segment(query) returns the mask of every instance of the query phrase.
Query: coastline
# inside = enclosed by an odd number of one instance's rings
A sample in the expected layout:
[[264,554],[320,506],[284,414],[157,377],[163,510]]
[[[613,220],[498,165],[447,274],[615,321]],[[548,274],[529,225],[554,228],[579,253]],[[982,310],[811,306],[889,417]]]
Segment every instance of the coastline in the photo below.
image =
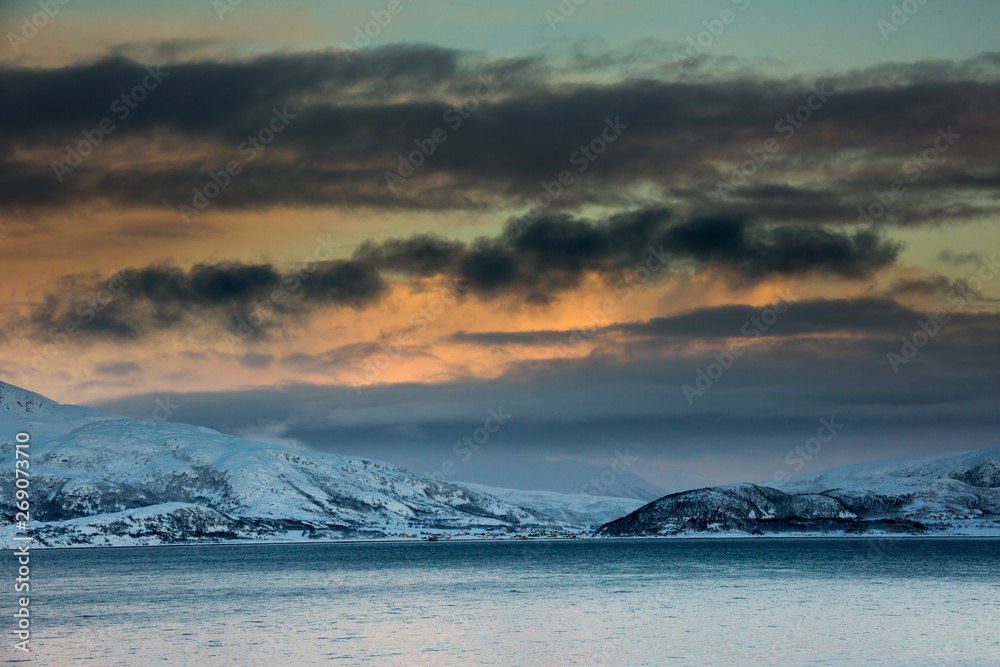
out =
[[585,535],[573,537],[550,537],[505,536],[489,537],[472,536],[438,537],[401,538],[395,537],[379,538],[309,539],[267,540],[230,540],[144,544],[108,544],[44,545],[33,540],[30,544],[32,550],[57,550],[186,547],[212,547],[325,545],[472,543],[509,542],[563,542],[570,541],[603,542],[718,540],[818,540],[822,539],[839,540],[879,540],[890,539],[909,540],[916,539],[953,540],[1000,539],[1000,525],[994,531],[982,531],[977,534],[959,533],[870,533],[860,534],[836,533],[769,534],[757,535],[738,533],[629,536],[612,537]]

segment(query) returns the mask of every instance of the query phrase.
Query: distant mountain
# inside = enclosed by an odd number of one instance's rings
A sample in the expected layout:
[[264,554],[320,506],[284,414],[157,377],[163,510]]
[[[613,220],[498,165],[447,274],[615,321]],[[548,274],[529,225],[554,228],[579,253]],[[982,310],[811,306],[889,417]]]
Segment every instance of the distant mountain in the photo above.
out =
[[[51,545],[151,544],[217,540],[382,537],[402,534],[521,530],[561,527],[544,515],[468,487],[433,480],[385,463],[300,450],[233,437],[203,427],[125,419],[83,407],[63,405],[5,383],[0,383],[0,426],[7,435],[0,452],[0,512],[10,521],[15,520],[12,436],[21,429],[30,433],[31,529],[40,542]],[[0,528],[0,535],[11,537],[14,525]]]
[[598,536],[650,536],[711,534],[850,533],[879,532],[921,534],[1000,534],[1000,446],[989,450],[921,456],[853,465],[766,485],[736,484],[702,489],[669,495],[646,505],[628,515],[599,527]]
[[647,479],[664,490],[664,494],[677,493],[685,491],[717,485],[716,481],[689,469],[677,466],[672,466],[654,471]]
[[583,494],[564,494],[547,491],[528,491],[485,486],[476,484],[460,483],[461,485],[503,500],[528,510],[540,518],[548,521],[583,527],[594,528],[631,512],[646,503],[642,500],[628,498]]
[[521,459],[507,461],[494,459],[472,468],[458,483],[468,482],[493,487],[531,489],[561,494],[602,496],[650,501],[660,497],[671,491],[704,486],[704,478],[680,484],[680,488],[664,488],[629,470],[640,466],[630,458],[627,448],[617,452],[615,459],[604,467],[572,459],[552,460],[538,460],[526,465]]

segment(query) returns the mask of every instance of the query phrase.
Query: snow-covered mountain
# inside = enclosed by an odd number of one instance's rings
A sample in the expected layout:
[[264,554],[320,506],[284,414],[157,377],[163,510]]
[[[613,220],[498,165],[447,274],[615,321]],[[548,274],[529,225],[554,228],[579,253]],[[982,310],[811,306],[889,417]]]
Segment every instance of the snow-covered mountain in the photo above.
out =
[[[563,527],[544,515],[474,489],[434,480],[385,463],[289,448],[226,435],[206,428],[182,424],[142,422],[76,406],[67,406],[0,382],[0,427],[7,438],[0,449],[0,510],[9,521],[14,521],[14,433],[24,430],[30,434],[31,530],[40,542],[51,545],[155,544],[193,541],[367,537]],[[16,527],[7,524],[0,533],[10,538]]]
[[923,483],[944,480],[956,480],[978,488],[1000,488],[1000,447],[979,451],[952,452],[893,459],[843,466],[819,473],[792,478],[768,485],[788,491],[805,492],[834,488],[861,488],[889,493],[896,493],[902,490],[916,491],[924,487]]
[[735,484],[672,494],[648,504],[629,515],[603,525],[597,532],[604,536],[635,536],[740,533],[761,534],[788,533],[855,533],[876,532],[901,533],[1000,534],[1000,447],[979,451],[937,454],[852,465],[765,485]]
[[42,444],[67,433],[76,428],[92,422],[120,418],[116,415],[87,407],[67,405],[62,405],[39,394],[0,382],[0,434],[4,437],[11,438],[19,431],[30,432],[33,444]]
[[62,405],[36,394],[0,382],[0,511],[9,520],[0,533],[7,540],[15,534],[13,435],[22,430],[31,434],[31,531],[41,543],[52,546],[146,544],[249,540],[294,540],[547,531],[583,532],[599,525],[598,536],[874,532],[1000,534],[1000,449],[924,456],[848,466],[767,485],[739,484],[675,493],[639,507],[645,501],[596,495],[517,490],[437,481],[385,463],[258,442],[190,425],[139,421],[84,407]]

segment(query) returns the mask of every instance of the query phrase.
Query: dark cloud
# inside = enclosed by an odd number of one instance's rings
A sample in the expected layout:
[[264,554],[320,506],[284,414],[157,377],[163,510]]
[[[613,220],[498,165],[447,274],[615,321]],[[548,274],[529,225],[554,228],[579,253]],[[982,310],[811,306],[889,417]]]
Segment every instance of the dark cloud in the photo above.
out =
[[[369,261],[382,269],[420,276],[436,273],[452,276],[464,287],[479,295],[488,297],[516,292],[524,294],[529,300],[544,303],[560,291],[575,287],[586,272],[618,273],[634,265],[641,265],[651,252],[650,245],[656,243],[671,220],[671,212],[666,209],[651,209],[614,216],[599,222],[574,219],[565,215],[546,215],[533,220],[511,221],[497,237],[481,237],[466,245],[426,235],[363,244],[354,259]],[[666,259],[656,259],[656,268],[662,268]]]
[[748,277],[775,274],[791,275],[820,270],[850,278],[859,278],[894,262],[900,249],[899,245],[882,238],[872,231],[862,231],[852,235],[816,228],[766,226],[734,216],[696,219],[673,227],[668,232],[665,246],[704,263],[717,263],[736,268]]
[[280,361],[282,365],[294,371],[312,373],[334,370],[358,372],[362,370],[366,360],[380,354],[394,359],[402,357],[431,356],[428,347],[417,345],[401,345],[395,342],[391,347],[383,343],[369,342],[342,345],[317,354],[293,353],[282,357]]
[[320,372],[335,369],[355,368],[367,357],[380,351],[378,344],[365,342],[349,344],[337,347],[318,354],[308,354],[300,352],[289,354],[281,358],[280,362],[284,366],[297,371],[308,372]]
[[[920,321],[934,320],[935,310],[922,311],[906,307],[888,297],[795,300],[793,295],[788,295],[788,300],[782,299],[772,306],[728,305],[696,309],[675,315],[590,329],[585,332],[585,340],[600,342],[606,335],[623,334],[634,339],[671,339],[676,342],[709,341],[745,337],[754,338],[787,338],[823,335],[860,336],[866,346],[875,341],[895,341],[918,330]],[[581,330],[545,330],[518,332],[493,331],[479,332],[460,331],[448,337],[451,342],[488,347],[518,345],[556,346],[570,344],[581,334]],[[957,337],[981,333],[990,328],[1000,326],[1000,313],[966,313],[956,310],[955,304],[942,303],[955,312],[941,308],[948,316],[946,327]],[[764,311],[773,311],[763,318]]]
[[876,336],[890,336],[896,333],[909,333],[926,314],[905,307],[888,298],[857,298],[853,299],[816,299],[799,302],[778,302],[784,311],[766,327],[754,326],[753,321],[760,322],[761,313],[769,308],[744,305],[733,305],[699,309],[668,317],[654,318],[645,322],[620,324],[606,329],[641,336],[707,339],[738,337],[745,334],[741,331],[746,323],[757,333],[753,336],[795,336],[816,334],[860,332]]
[[[894,281],[886,291],[886,295],[893,298],[906,297],[919,297],[936,299],[944,305],[948,303],[967,302],[1000,302],[1000,299],[985,296],[980,290],[983,283],[970,284],[969,279],[956,279],[941,275],[930,275],[917,278],[906,278]],[[968,262],[964,259],[956,263],[962,266]],[[978,262],[979,256],[974,256]],[[971,277],[975,277],[974,272]]]
[[142,370],[140,366],[133,362],[111,362],[98,364],[95,368],[95,372],[99,374],[117,377],[121,377],[140,373]]
[[919,278],[908,278],[894,281],[886,292],[893,297],[917,296],[922,297],[937,297],[948,293],[955,288],[956,281],[945,276],[938,275]]
[[[252,162],[212,204],[220,208],[339,205],[427,209],[460,209],[521,205],[566,171],[575,179],[554,200],[554,208],[635,203],[634,191],[653,191],[692,214],[749,213],[771,222],[848,223],[896,178],[908,186],[879,221],[894,224],[939,224],[947,219],[968,220],[995,213],[1000,177],[992,147],[1000,143],[1000,132],[992,120],[1000,109],[1000,80],[992,53],[966,62],[883,66],[829,76],[822,83],[826,100],[800,128],[783,120],[804,106],[817,82],[796,79],[776,80],[749,71],[733,71],[722,79],[694,74],[677,80],[652,70],[657,78],[629,78],[604,84],[586,62],[576,63],[575,84],[565,83],[566,69],[540,59],[492,59],[429,46],[395,46],[365,50],[348,61],[339,53],[283,54],[233,61],[207,60],[163,65],[169,76],[104,140],[112,144],[130,137],[147,142],[152,151],[166,133],[198,159],[125,164],[102,157],[102,145],[59,184],[49,164],[111,112],[108,105],[148,76],[143,65],[120,57],[58,69],[0,68],[0,93],[19,102],[0,111],[4,126],[18,129],[0,140],[0,203],[23,206],[68,206],[83,200],[109,199],[119,204],[175,208],[236,154],[236,147],[286,104],[295,118],[268,150]],[[384,179],[438,127],[449,135],[393,193]],[[781,145],[730,197],[720,198],[718,188],[771,137]],[[444,118],[455,102],[475,94],[484,76],[499,84],[457,128]],[[945,160],[906,169],[949,128],[959,135]],[[611,145],[598,140],[609,118],[627,126]],[[594,159],[580,157],[594,141]],[[436,260],[427,256],[423,270]]]
[[68,276],[61,280],[58,288],[33,308],[29,318],[17,324],[28,328],[33,335],[46,336],[59,332],[91,339],[132,340],[147,337],[159,331],[195,328],[212,324],[229,332],[245,321],[263,338],[270,328],[283,326],[283,318],[306,315],[315,308],[335,306],[361,308],[378,301],[388,287],[370,265],[348,261],[319,262],[310,270],[304,268],[282,273],[270,264],[248,264],[237,262],[196,265],[187,270],[169,265],[159,265],[123,270],[112,277]]
[[[851,279],[866,276],[894,262],[899,247],[870,231],[847,233],[816,228],[768,225],[743,217],[707,217],[675,222],[670,209],[654,208],[623,213],[591,222],[560,214],[510,221],[498,236],[478,238],[467,244],[424,233],[405,239],[363,242],[350,260],[317,263],[313,270],[299,269],[283,273],[271,265],[234,262],[196,265],[187,270],[167,264],[125,270],[112,277],[68,276],[31,312],[26,325],[34,334],[46,336],[74,323],[92,337],[121,340],[141,339],[157,331],[198,328],[208,324],[247,329],[247,321],[263,339],[269,330],[316,308],[346,306],[361,309],[378,302],[389,286],[382,274],[421,278],[440,274],[453,281],[453,294],[472,294],[481,299],[512,298],[545,305],[592,273],[603,277],[622,292],[675,270],[710,266],[735,280],[751,282],[771,276],[797,276],[819,273]],[[340,365],[345,361],[338,353],[321,361],[325,365]]]
[[355,253],[353,258],[366,261],[380,268],[417,276],[428,276],[446,273],[452,270],[463,254],[465,246],[462,242],[449,240],[436,234],[419,234],[407,239],[392,239],[380,242],[369,240],[364,241]]
[[971,263],[976,264],[981,261],[981,255],[974,253],[957,253],[950,249],[945,249],[939,253],[938,258],[941,261],[956,266],[960,266]]
[[540,345],[554,345],[560,343],[565,343],[571,332],[556,330],[545,330],[543,331],[518,331],[512,332],[502,331],[476,332],[458,331],[448,337],[449,341],[462,344],[470,344],[490,347],[495,346],[505,347],[513,345],[535,346]]
[[677,222],[669,209],[651,208],[615,215],[600,221],[579,220],[560,214],[510,221],[498,237],[482,237],[466,245],[427,235],[363,244],[353,259],[371,262],[380,269],[423,277],[432,273],[454,276],[463,287],[485,297],[512,292],[522,293],[531,301],[544,303],[562,290],[576,286],[585,273],[596,272],[623,279],[622,285],[648,280],[654,271],[666,274],[677,262],[718,267],[744,281],[775,275],[800,275],[818,272],[849,278],[863,277],[894,262],[900,247],[871,231],[845,233],[818,228],[767,225],[751,218],[719,216]]
[[252,352],[248,352],[239,357],[240,363],[246,367],[260,369],[268,368],[274,361],[275,357],[271,354],[265,354]]

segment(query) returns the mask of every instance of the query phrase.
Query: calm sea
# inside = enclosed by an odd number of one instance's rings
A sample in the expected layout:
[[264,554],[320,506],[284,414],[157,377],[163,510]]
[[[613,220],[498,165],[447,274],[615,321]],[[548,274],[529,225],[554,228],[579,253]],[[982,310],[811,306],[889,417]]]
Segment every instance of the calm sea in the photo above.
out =
[[[37,551],[32,554],[33,665],[74,665],[520,665],[967,664],[1000,665],[1000,539],[903,539],[795,539],[386,543],[137,548]],[[7,660],[17,660],[10,638],[4,652]]]

